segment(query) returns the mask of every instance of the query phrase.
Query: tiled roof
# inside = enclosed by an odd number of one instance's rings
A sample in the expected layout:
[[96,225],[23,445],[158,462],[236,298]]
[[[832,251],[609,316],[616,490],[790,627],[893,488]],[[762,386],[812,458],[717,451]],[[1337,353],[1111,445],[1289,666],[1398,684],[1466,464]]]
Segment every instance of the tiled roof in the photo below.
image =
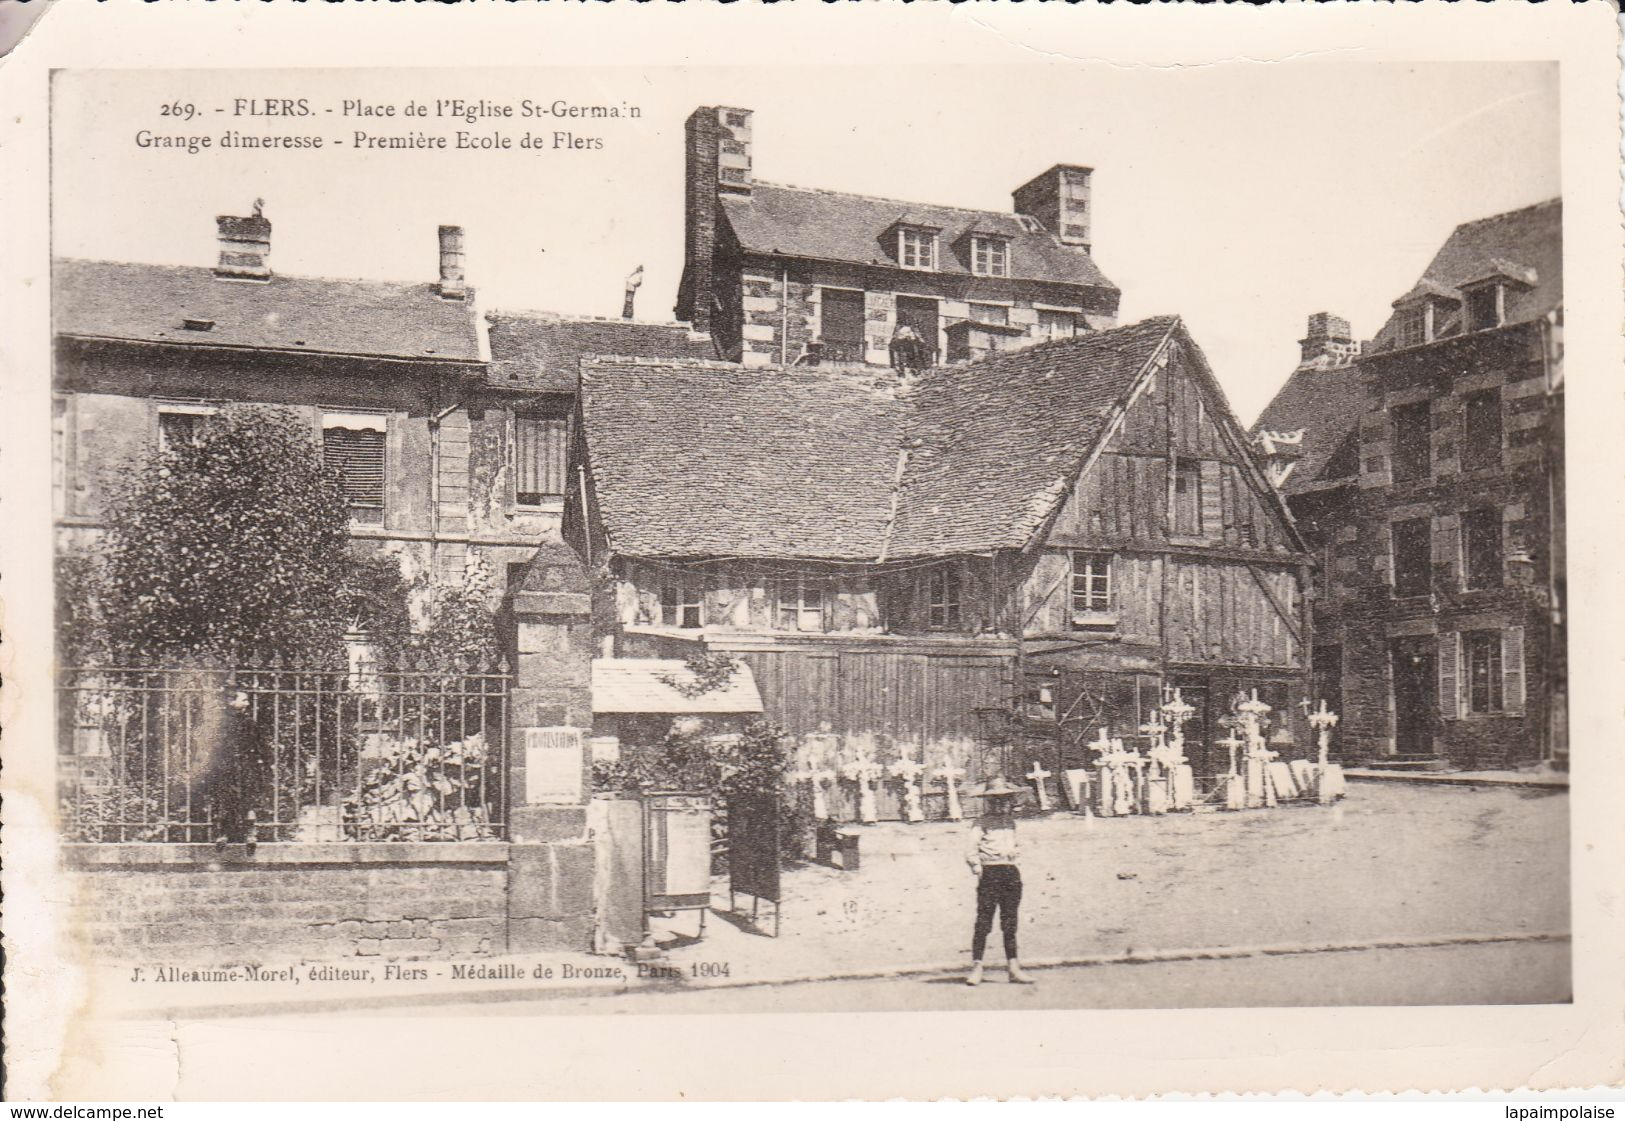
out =
[[900,222],[939,229],[938,273],[970,275],[969,247],[955,245],[970,230],[1009,237],[1011,277],[1117,291],[1085,250],[1064,246],[1053,234],[1012,214],[923,204],[756,182],[749,195],[727,195],[722,198],[723,210],[741,247],[746,251],[863,264],[897,266],[892,247],[885,244],[881,236]]
[[718,356],[710,336],[694,333],[689,325],[680,323],[652,323],[619,319],[494,311],[486,315],[491,358],[489,380],[492,385],[572,394],[577,386],[580,358],[607,355],[630,357],[686,359],[710,359]]
[[[208,347],[235,347],[412,359],[478,361],[480,357],[472,293],[464,300],[442,300],[433,285],[272,275],[267,281],[219,279],[209,267],[173,266],[58,258],[53,269],[54,322],[57,335]],[[205,330],[187,329],[185,320],[212,325]]]
[[614,551],[634,556],[699,556],[800,557],[853,560],[874,558],[884,536],[903,407],[894,395],[850,375],[810,367],[776,371],[719,363],[681,363],[604,359],[582,363],[581,397],[590,468],[604,523]]
[[[1506,326],[1533,321],[1562,306],[1562,203],[1556,199],[1458,225],[1427,267],[1412,293],[1431,292],[1458,298],[1461,286],[1499,274],[1518,281],[1508,286],[1505,299]],[[1395,322],[1392,317],[1365,351],[1367,355],[1394,349]],[[1446,317],[1435,334],[1441,338],[1460,332],[1459,311]]]
[[[1461,286],[1496,274],[1516,280],[1506,292],[1507,325],[1531,321],[1562,305],[1560,200],[1550,201],[1464,224],[1455,229],[1411,290],[1396,303],[1428,294],[1459,300]],[[1320,488],[1357,473],[1359,465],[1348,444],[1358,439],[1358,419],[1365,406],[1364,381],[1372,375],[1356,365],[1326,368],[1299,367],[1260,415],[1252,431],[1306,429],[1301,459],[1282,488],[1289,495]],[[1390,319],[1361,357],[1367,359],[1394,349],[1394,319]],[[1441,333],[1446,336],[1459,333],[1459,312],[1442,317]]]
[[1023,546],[1042,527],[1144,368],[1180,322],[1171,317],[998,355],[978,363],[933,370],[905,394],[866,374],[838,368],[760,369],[717,364],[591,361],[583,364],[582,398],[590,471],[611,549],[626,556],[732,556],[875,561]]
[[597,714],[621,713],[678,714],[742,714],[763,712],[763,704],[750,667],[741,661],[736,661],[734,674],[725,685],[694,696],[686,695],[675,686],[693,686],[696,674],[684,661],[676,659],[600,658],[591,662],[593,711]]
[[913,391],[906,433],[909,460],[887,559],[1023,546],[1048,517],[1146,365],[1180,321],[1163,316],[1134,325],[995,355],[981,362],[935,370]]
[[[1288,495],[1323,485],[1334,480],[1327,468],[1336,468],[1345,458],[1336,455],[1347,441],[1357,439],[1360,416],[1365,406],[1364,375],[1357,365],[1327,366],[1300,365],[1259,416],[1252,431],[1256,434],[1263,431],[1292,432],[1304,429],[1305,435],[1298,449],[1298,461],[1282,488]],[[1358,473],[1356,456],[1350,474]]]

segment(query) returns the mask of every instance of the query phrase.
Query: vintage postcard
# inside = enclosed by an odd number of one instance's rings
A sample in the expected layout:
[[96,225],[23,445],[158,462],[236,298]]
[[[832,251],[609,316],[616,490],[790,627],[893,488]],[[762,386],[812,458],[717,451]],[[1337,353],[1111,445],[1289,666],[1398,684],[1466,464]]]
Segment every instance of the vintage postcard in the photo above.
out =
[[890,1097],[1583,1087],[1620,1078],[1618,481],[1620,236],[1613,24],[1600,8],[1241,12],[949,8],[245,11],[70,5],[49,13],[4,68],[10,247],[5,269],[6,942],[10,1085],[30,1099]]

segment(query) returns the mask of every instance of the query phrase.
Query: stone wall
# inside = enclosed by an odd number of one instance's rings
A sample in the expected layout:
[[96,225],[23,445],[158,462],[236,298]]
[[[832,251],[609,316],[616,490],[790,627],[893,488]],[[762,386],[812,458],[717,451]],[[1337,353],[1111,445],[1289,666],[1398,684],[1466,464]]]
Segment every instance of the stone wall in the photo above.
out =
[[508,847],[503,843],[266,844],[249,858],[238,845],[218,854],[213,846],[176,844],[66,845],[63,859],[73,871],[75,925],[94,952],[117,958],[134,957],[223,965],[317,958],[373,957],[403,960],[503,953],[508,947]]

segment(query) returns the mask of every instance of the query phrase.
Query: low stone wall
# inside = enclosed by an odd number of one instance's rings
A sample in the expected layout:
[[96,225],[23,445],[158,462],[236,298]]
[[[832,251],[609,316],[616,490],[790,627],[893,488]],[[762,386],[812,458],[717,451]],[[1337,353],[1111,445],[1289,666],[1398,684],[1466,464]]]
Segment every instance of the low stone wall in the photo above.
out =
[[[581,842],[521,845],[496,842],[336,844],[261,844],[251,857],[238,845],[221,854],[209,845],[167,844],[65,845],[63,862],[74,871],[76,927],[96,955],[226,965],[285,960],[373,957],[402,960],[490,954],[533,949],[588,949],[592,938],[591,846]],[[515,931],[509,915],[517,899],[521,914]]]

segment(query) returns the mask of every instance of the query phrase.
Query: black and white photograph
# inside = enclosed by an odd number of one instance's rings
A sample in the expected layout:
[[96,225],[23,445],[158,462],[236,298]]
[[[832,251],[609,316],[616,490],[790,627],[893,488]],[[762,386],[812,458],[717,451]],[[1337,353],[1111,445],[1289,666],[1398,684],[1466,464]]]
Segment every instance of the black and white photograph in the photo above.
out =
[[61,940],[96,1014],[130,1022],[321,1023],[381,1015],[426,1034],[478,1017],[489,1032],[690,1014],[696,1033],[737,1013],[947,1014],[1138,1010],[1567,1008],[1577,1000],[1570,789],[1601,744],[1572,719],[1565,369],[1563,68],[1552,58],[1321,60],[1285,66],[755,64],[743,53],[726,66],[55,68],[49,84],[49,308],[49,471],[30,483],[50,505],[50,743],[7,745],[48,758]]

